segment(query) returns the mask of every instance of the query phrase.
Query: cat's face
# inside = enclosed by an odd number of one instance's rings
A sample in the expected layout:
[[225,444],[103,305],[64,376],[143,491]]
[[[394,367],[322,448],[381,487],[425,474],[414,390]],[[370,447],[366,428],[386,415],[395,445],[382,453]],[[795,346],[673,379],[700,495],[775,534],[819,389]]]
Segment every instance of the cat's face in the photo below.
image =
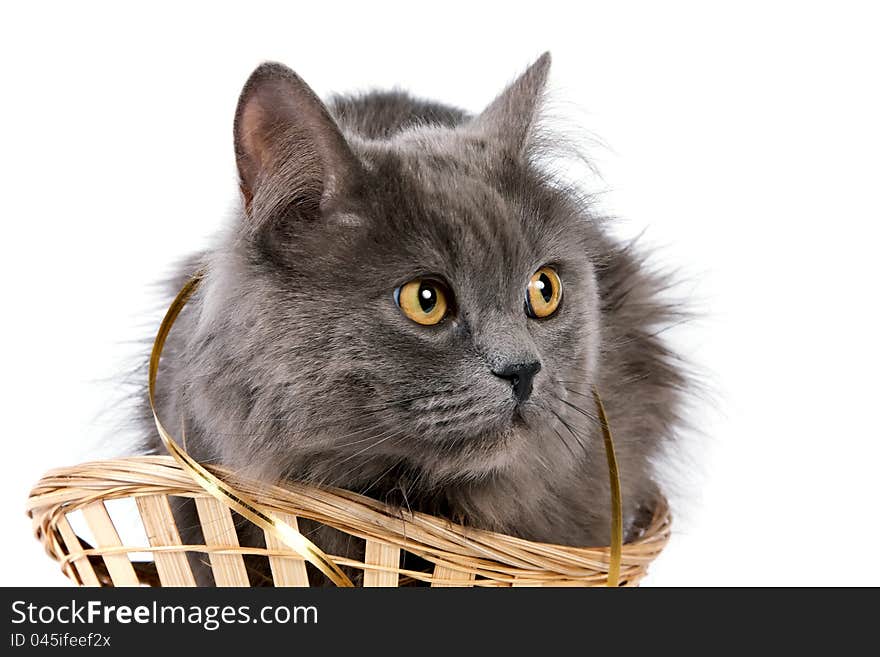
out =
[[[239,237],[234,248],[217,257],[214,298],[222,298],[241,348],[233,357],[251,392],[245,415],[264,432],[228,449],[252,448],[253,457],[265,459],[281,471],[309,460],[333,483],[375,475],[375,467],[414,466],[433,478],[478,477],[509,466],[525,453],[574,449],[584,422],[572,407],[585,407],[600,340],[598,297],[590,252],[591,228],[580,212],[532,169],[519,146],[474,121],[464,127],[409,130],[388,143],[348,138],[345,151],[310,164],[324,183],[289,185],[291,170],[303,166],[297,149],[252,158],[264,163],[271,158],[275,169],[247,181],[247,163],[240,165],[250,221],[260,225]],[[515,121],[510,112],[534,109],[504,107],[506,112],[483,121]]]

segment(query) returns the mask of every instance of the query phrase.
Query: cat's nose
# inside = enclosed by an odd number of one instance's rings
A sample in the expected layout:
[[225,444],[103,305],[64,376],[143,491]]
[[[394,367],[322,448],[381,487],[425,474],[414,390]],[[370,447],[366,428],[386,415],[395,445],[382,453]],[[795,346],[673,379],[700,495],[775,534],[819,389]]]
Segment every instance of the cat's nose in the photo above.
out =
[[511,381],[514,396],[518,403],[522,404],[530,397],[533,387],[533,380],[535,376],[541,369],[541,363],[537,361],[532,362],[508,364],[498,369],[491,370],[496,376]]

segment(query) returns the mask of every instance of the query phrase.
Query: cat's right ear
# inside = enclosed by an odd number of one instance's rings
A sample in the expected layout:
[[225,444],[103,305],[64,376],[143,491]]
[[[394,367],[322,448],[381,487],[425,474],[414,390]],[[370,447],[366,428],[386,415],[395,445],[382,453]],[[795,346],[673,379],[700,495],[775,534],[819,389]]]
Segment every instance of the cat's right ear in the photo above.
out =
[[262,223],[282,206],[293,207],[304,216],[320,214],[354,182],[359,166],[345,139],[324,104],[304,81],[290,69],[278,63],[265,63],[254,71],[246,83],[239,99],[234,126],[235,155],[240,179],[240,187],[248,217],[255,223]]

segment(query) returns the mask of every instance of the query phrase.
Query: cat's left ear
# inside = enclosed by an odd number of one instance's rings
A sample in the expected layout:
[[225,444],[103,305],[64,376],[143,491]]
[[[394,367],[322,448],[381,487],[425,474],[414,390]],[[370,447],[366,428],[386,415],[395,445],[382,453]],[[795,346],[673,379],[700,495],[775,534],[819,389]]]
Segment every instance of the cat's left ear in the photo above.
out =
[[472,120],[471,127],[499,144],[515,157],[522,156],[527,148],[539,113],[551,62],[550,52],[545,52],[518,78],[512,83],[481,113]]

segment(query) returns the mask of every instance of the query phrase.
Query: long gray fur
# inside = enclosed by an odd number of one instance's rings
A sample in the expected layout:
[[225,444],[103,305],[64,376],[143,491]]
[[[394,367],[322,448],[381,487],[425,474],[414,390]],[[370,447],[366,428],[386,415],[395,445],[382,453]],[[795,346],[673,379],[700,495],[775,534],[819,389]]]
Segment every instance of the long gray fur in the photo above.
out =
[[[685,381],[678,360],[656,335],[680,315],[660,294],[667,281],[651,273],[632,245],[616,242],[580,195],[535,165],[537,150],[553,147],[537,127],[550,56],[545,54],[478,116],[394,91],[332,98],[324,105],[292,71],[276,63],[258,67],[243,90],[236,119],[235,141],[243,198],[240,216],[211,250],[184,263],[168,290],[173,294],[198,267],[206,270],[205,281],[176,324],[166,349],[159,380],[159,410],[168,428],[185,427],[186,445],[192,456],[268,482],[289,479],[341,487],[469,525],[541,541],[573,545],[607,544],[609,537],[609,486],[605,455],[591,395],[593,383],[601,390],[616,440],[628,532],[633,533],[659,493],[650,462],[677,430]],[[394,288],[423,273],[444,279],[455,298],[452,315],[436,327],[423,327],[407,319],[394,303]],[[562,305],[555,315],[539,321],[524,314],[524,294],[531,274],[552,263],[565,283]],[[508,383],[491,373],[496,366],[536,358],[542,365],[527,403],[517,407]],[[325,551],[338,554],[352,549],[334,532],[317,529],[312,537]],[[144,413],[147,450],[163,453],[149,414]]]

